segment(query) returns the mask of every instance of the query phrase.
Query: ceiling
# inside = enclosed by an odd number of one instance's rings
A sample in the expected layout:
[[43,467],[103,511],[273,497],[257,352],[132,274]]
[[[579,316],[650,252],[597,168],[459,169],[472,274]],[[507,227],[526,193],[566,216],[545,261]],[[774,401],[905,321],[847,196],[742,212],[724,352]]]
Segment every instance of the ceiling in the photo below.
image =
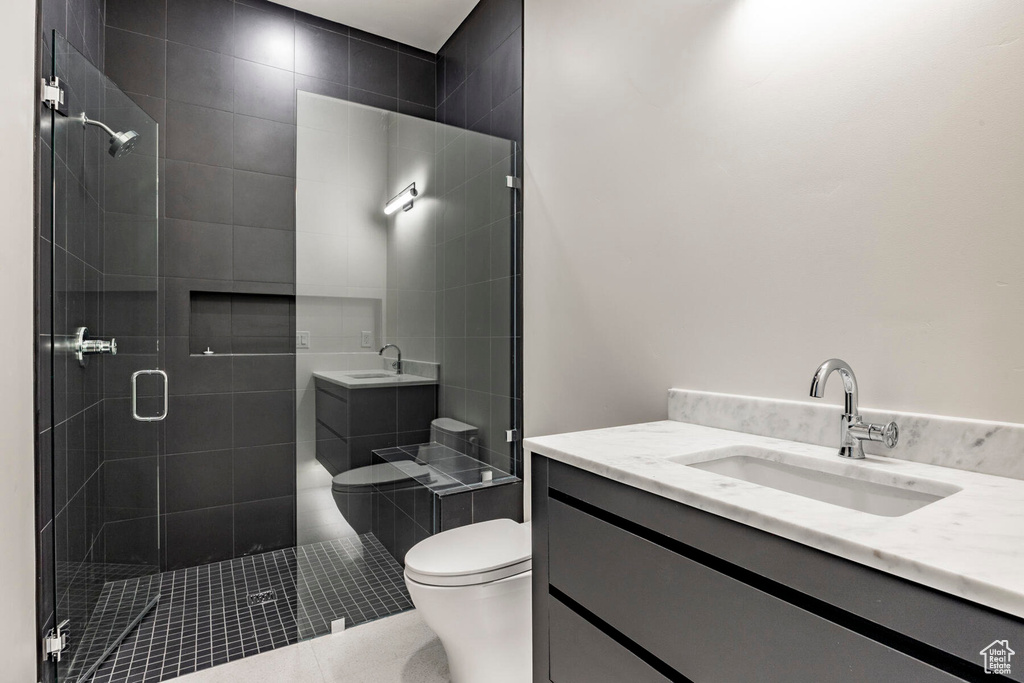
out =
[[279,4],[426,50],[436,54],[446,41],[468,15],[479,0],[274,0]]

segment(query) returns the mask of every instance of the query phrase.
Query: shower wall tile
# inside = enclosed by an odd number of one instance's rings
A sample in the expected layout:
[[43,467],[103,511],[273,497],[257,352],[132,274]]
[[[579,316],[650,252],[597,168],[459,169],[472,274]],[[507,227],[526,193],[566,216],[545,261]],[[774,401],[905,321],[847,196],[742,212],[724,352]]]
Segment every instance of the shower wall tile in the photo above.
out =
[[236,448],[232,450],[233,465],[233,498],[236,503],[248,502],[290,496],[294,492],[296,471],[293,459],[294,447],[291,443],[266,446]]
[[232,279],[233,230],[231,225],[207,223],[172,219],[166,219],[160,223],[161,249],[161,272],[164,276],[190,278]]
[[190,339],[186,337],[165,337],[165,363],[167,371],[174,379],[169,386],[170,394],[176,396],[186,396],[198,394],[212,394],[224,391],[224,386],[229,386],[232,381],[232,358],[228,355],[205,356],[200,354],[192,354],[189,347]]
[[[230,56],[169,41],[166,45],[167,55],[167,83],[166,98],[170,100],[229,111],[233,111],[234,95],[234,61]],[[134,92],[131,88],[121,85],[123,89]]]
[[294,177],[296,172],[296,126],[258,118],[235,114],[233,130],[234,168],[239,170]]
[[294,545],[295,527],[295,509],[294,494],[290,496],[236,504],[234,508],[234,556],[239,557],[284,548]]
[[233,273],[236,280],[290,283],[295,282],[294,259],[295,236],[291,232],[282,230],[235,226],[233,245]]
[[[522,38],[523,12],[522,0],[482,0],[438,53],[439,74],[443,74],[443,83],[437,82],[438,120],[522,143]],[[495,121],[494,111],[504,104]]]
[[294,75],[292,71],[275,68],[239,59],[234,59],[234,112],[277,121],[284,123],[294,123],[295,110]]
[[354,87],[349,87],[349,100],[356,103],[391,111],[397,111],[398,107],[398,101],[397,97],[384,95],[374,92],[359,89]]
[[290,355],[274,355],[252,356],[243,355],[231,357],[232,387],[235,392],[269,391],[288,391],[295,387],[295,359]]
[[295,30],[295,73],[339,84],[349,85],[349,36],[345,34],[299,22]]
[[258,446],[291,443],[294,439],[294,399],[292,391],[276,391],[272,392],[253,392],[237,393],[233,394],[234,414],[234,447]]
[[164,458],[164,470],[163,483],[165,510],[170,513],[207,508],[230,504],[233,498],[232,479],[232,450],[210,451],[173,455]]
[[293,72],[295,64],[295,27],[288,11],[284,8],[273,13],[242,4],[236,4],[234,21],[234,53],[236,57]]
[[402,100],[419,105],[434,107],[434,61],[408,54],[400,53],[398,59],[398,97]]
[[295,181],[291,178],[280,176],[235,170],[233,176],[233,221],[235,225],[293,231],[295,227]]
[[230,112],[172,101],[166,105],[166,158],[214,166],[232,167],[233,133],[234,118]]
[[350,47],[349,83],[352,87],[390,97],[398,97],[398,54],[397,50],[361,40],[351,39]]
[[106,49],[109,55],[106,66],[106,74],[124,90],[155,97],[165,97],[166,42],[157,38],[109,27],[106,32]]
[[115,28],[160,38],[166,38],[166,0],[106,0],[106,24],[108,29]]
[[162,515],[164,530],[164,566],[169,570],[211,563],[233,558],[233,508],[229,505],[224,506]]
[[170,41],[231,55],[233,47],[235,3],[230,0],[168,0],[167,5],[167,37]]
[[167,159],[166,163],[163,186],[166,193],[166,217],[203,222],[230,224],[232,220],[233,173],[230,168],[211,166]]
[[398,99],[398,112],[419,118],[432,119],[436,109],[431,105],[422,105]]

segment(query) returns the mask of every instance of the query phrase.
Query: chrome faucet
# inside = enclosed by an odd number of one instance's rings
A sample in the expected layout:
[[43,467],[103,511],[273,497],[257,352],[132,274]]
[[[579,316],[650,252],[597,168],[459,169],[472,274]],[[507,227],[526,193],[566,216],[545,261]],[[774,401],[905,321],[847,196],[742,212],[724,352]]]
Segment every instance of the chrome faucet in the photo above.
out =
[[388,343],[379,350],[379,355],[383,356],[384,352],[389,348],[394,348],[397,352],[397,360],[392,363],[392,367],[396,370],[396,374],[401,375],[403,371],[402,366],[402,356],[400,348],[397,345]]
[[899,431],[896,422],[890,422],[885,425],[864,423],[858,409],[858,388],[856,378],[851,367],[844,361],[833,358],[822,363],[815,373],[811,383],[810,396],[816,398],[822,398],[827,380],[833,371],[838,372],[844,384],[845,396],[845,405],[841,423],[839,456],[854,459],[865,459],[862,442],[867,441],[883,442],[888,448],[892,448],[898,443]]

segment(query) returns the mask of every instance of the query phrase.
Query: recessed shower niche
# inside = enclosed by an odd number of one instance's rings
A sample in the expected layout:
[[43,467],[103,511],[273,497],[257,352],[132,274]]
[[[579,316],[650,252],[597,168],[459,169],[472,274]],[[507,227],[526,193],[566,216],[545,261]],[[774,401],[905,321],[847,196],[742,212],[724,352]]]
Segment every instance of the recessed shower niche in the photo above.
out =
[[279,295],[193,291],[190,295],[189,351],[191,355],[260,354],[289,354],[294,352],[295,328],[295,297]]

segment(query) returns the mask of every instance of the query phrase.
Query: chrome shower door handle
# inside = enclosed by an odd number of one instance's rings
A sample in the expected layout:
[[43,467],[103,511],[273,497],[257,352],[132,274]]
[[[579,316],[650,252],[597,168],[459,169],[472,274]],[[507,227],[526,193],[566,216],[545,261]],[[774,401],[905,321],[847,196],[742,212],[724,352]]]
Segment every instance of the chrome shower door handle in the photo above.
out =
[[[142,422],[153,422],[165,420],[168,412],[169,384],[168,374],[165,371],[157,369],[143,370],[133,373],[131,377],[131,404],[132,416],[134,420]],[[163,380],[163,407],[161,412],[154,416],[141,416],[138,412],[138,392],[137,387],[138,377],[147,375],[159,375]]]

